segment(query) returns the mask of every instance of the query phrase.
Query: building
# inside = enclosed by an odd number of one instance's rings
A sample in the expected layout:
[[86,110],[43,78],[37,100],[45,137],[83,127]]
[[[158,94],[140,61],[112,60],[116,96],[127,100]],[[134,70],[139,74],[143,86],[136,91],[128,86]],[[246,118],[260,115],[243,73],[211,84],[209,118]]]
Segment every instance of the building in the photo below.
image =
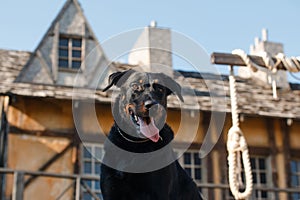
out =
[[[159,28],[154,25],[147,27],[136,43],[136,47],[145,47],[144,51],[130,54],[130,64],[110,62],[98,42],[77,0],[67,0],[34,52],[7,50],[0,50],[0,109],[1,115],[0,134],[0,199],[84,199],[101,198],[99,179],[100,158],[103,154],[102,144],[113,122],[111,111],[111,91],[105,93],[101,91],[110,72],[137,67],[142,64],[152,71],[150,63],[155,62],[170,67],[169,74],[178,81],[187,82],[194,95],[188,93],[184,96],[188,109],[182,111],[175,97],[170,97],[167,121],[177,134],[174,143],[175,150],[182,155],[180,162],[197,183],[203,195],[210,199],[233,199],[228,188],[226,149],[227,132],[231,125],[228,77],[211,74],[202,74],[194,72],[172,71],[172,57],[164,52],[153,51],[146,47],[160,47],[170,49],[170,30]],[[299,199],[300,173],[300,119],[300,85],[286,83],[284,88],[278,90],[279,99],[273,99],[271,87],[266,83],[257,80],[253,74],[246,78],[242,75],[237,78],[238,103],[242,129],[248,142],[255,186],[251,199]],[[281,45],[264,40],[257,40],[252,53],[274,45],[280,49]],[[216,144],[203,159],[199,159],[199,150],[204,141]],[[190,130],[196,123],[196,136]],[[196,101],[199,107],[192,107]],[[183,124],[179,123],[183,119],[187,120]],[[160,41],[155,38],[166,37]],[[187,151],[182,147],[189,146]]]

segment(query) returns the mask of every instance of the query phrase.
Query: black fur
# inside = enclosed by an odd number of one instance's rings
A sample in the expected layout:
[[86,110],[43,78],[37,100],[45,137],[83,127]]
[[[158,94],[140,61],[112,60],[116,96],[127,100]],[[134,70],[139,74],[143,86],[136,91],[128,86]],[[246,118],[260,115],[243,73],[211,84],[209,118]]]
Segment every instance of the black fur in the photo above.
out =
[[[104,163],[110,163],[118,167],[118,170],[110,167],[104,164],[101,167],[101,189],[104,200],[198,200],[202,199],[196,185],[190,177],[186,173],[184,169],[179,164],[177,160],[168,165],[160,169],[154,171],[142,173],[132,173],[126,172],[127,167],[131,167],[134,165],[140,165],[137,167],[142,167],[154,162],[165,159],[171,159],[175,156],[170,144],[173,138],[174,134],[170,127],[166,124],[164,124],[159,133],[161,138],[157,143],[150,140],[140,143],[129,142],[128,138],[135,141],[143,140],[133,136],[135,134],[129,133],[131,134],[126,133],[115,123],[111,129],[108,138],[109,141],[106,141],[104,146],[105,150]],[[115,145],[129,152],[140,153],[146,153],[158,150],[168,145],[165,151],[155,157],[146,157],[142,162],[136,161],[134,157],[125,157],[116,153],[113,147]],[[129,85],[125,82],[129,82],[134,80],[134,72],[130,71],[129,77],[127,77],[123,83],[117,83],[125,73],[118,72],[112,75],[111,74],[109,86],[105,89],[108,90],[112,85],[116,85],[121,88],[121,95],[129,89],[122,90],[122,85]],[[177,85],[172,85],[173,88],[164,90],[165,94],[164,99],[153,99],[163,103],[169,93],[174,93],[180,96],[179,98],[183,100]],[[119,112],[123,112],[122,105],[126,106],[123,101],[131,102],[127,99],[118,98],[115,107]],[[155,94],[144,92],[142,95],[150,95],[152,99],[155,95]],[[124,120],[127,121],[126,114],[119,113]],[[127,139],[121,136],[122,133]]]

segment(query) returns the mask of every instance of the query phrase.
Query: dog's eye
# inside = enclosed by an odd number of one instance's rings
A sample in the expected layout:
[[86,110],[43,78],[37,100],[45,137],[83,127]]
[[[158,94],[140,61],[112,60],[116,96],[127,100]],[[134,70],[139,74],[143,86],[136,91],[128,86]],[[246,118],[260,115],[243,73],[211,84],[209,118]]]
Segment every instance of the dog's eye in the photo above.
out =
[[153,87],[155,91],[162,93],[164,92],[164,86],[163,86],[159,84],[153,84]]
[[137,83],[131,83],[130,85],[131,89],[135,92],[143,92],[145,88],[145,86],[141,84]]
[[135,83],[131,83],[131,86],[130,84],[131,89],[135,91],[139,89],[139,84]]

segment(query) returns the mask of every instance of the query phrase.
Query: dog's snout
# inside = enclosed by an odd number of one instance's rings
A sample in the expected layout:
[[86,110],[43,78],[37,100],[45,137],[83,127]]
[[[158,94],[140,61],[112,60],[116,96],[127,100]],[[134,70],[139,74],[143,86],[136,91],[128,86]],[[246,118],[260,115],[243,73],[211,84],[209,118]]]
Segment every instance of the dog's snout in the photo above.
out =
[[144,105],[146,109],[150,109],[153,105],[157,104],[157,102],[152,100],[148,100],[144,102]]

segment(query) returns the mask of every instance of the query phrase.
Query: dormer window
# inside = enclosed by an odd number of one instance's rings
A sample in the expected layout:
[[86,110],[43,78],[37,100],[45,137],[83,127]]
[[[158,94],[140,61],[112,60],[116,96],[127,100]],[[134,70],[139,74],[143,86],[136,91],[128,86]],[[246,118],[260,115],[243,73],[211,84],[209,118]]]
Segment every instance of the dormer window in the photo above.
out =
[[82,38],[78,37],[74,37],[60,36],[59,40],[58,59],[58,64],[59,68],[64,69],[80,69],[80,68],[82,61]]

